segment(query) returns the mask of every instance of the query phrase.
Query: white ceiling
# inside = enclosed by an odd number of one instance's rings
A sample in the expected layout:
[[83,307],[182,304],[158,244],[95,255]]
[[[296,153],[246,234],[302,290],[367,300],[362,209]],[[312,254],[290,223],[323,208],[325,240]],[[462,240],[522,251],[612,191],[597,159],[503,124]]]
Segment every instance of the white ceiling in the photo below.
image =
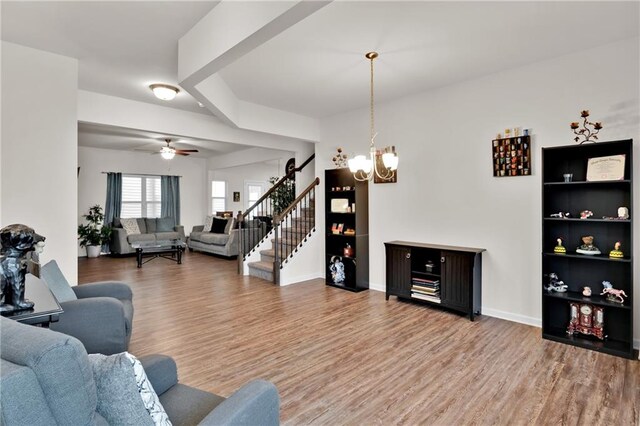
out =
[[172,141],[171,146],[177,149],[198,149],[199,153],[191,153],[193,157],[207,158],[219,155],[251,148],[250,146],[237,144],[183,137],[178,135],[171,135],[112,126],[107,126],[80,122],[78,126],[78,142],[79,146],[130,151],[137,151],[153,153],[158,152],[165,144],[164,140],[168,138]]
[[[376,61],[376,100],[383,101],[465,80],[626,38],[639,36],[639,2],[419,2],[335,1],[224,68],[220,74],[239,99],[312,117],[323,117],[368,105],[369,67],[363,53],[376,49],[381,55]],[[215,1],[162,1],[12,2],[2,1],[2,39],[79,59],[79,88],[86,90],[203,113],[207,113],[183,90],[173,102],[157,101],[147,87],[152,82],[177,83],[177,41],[219,2]]]
[[[314,117],[326,116],[366,106],[369,99],[369,62],[363,57],[367,51],[376,50],[381,54],[375,62],[376,100],[388,100],[484,75],[639,35],[639,2],[431,2],[371,2],[335,1],[222,70],[221,75],[237,97],[243,100]],[[581,64],[575,64],[577,73]]]
[[159,82],[177,85],[178,51],[178,40],[218,3],[218,1],[66,1],[12,2],[2,1],[1,35],[3,40],[79,59],[79,88],[90,91],[207,114],[207,110],[198,106],[196,100],[184,91],[180,92],[174,101],[168,102],[157,99],[148,88],[149,84]]

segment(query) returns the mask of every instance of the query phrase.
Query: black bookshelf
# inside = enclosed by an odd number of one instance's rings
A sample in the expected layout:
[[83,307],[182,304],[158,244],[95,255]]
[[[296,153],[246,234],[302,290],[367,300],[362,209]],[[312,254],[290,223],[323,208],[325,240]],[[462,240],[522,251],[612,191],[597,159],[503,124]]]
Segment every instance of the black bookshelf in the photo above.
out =
[[[335,287],[355,292],[363,291],[369,289],[369,244],[368,221],[368,182],[357,182],[348,168],[325,170],[325,173],[325,258],[326,284]],[[345,278],[344,282],[338,283],[333,282],[330,268],[332,259],[339,258],[344,266]],[[332,200],[339,199],[347,200],[348,211],[332,211]],[[344,249],[348,243],[353,248],[353,255],[345,256]],[[333,229],[334,225],[342,224],[342,228],[338,230]],[[354,234],[344,233],[348,230],[352,230]]]
[[[563,293],[548,292],[542,289],[542,338],[627,358],[633,358],[633,213],[632,139],[594,144],[542,148],[542,266],[541,289],[548,280],[548,273],[555,272],[568,287],[568,291]],[[585,304],[603,309],[605,340],[588,335],[567,333],[571,315],[570,303]],[[625,155],[624,180],[610,181],[586,181],[588,159],[621,154]],[[600,295],[605,280],[611,282],[614,288],[623,290],[628,296],[623,304],[612,302]],[[588,235],[594,236],[594,243],[603,254],[592,256],[576,253],[576,248],[582,244],[581,238]],[[626,220],[607,219],[604,217],[617,217],[617,209],[623,206],[629,208],[630,218]],[[609,254],[618,240],[622,243],[623,258],[610,258]],[[553,253],[559,237],[563,238],[566,254]],[[590,219],[579,219],[582,210],[591,210],[594,214]],[[570,212],[571,218],[551,218],[557,212]],[[592,289],[592,296],[583,296],[582,290],[585,285]],[[573,181],[565,183],[563,177],[565,173],[573,174]]]

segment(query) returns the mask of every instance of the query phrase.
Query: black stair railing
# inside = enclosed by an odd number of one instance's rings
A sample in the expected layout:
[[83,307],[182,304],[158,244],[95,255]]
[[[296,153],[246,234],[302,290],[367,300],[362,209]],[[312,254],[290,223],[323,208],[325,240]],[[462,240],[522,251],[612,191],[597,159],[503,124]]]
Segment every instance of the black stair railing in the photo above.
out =
[[244,212],[238,212],[237,219],[239,231],[239,241],[238,272],[243,274],[243,266],[247,256],[251,254],[262,241],[270,235],[273,229],[274,217],[286,209],[278,205],[274,205],[274,196],[285,186],[291,186],[294,175],[304,169],[315,157],[314,153],[299,166],[293,169],[280,179],[251,206]]
[[274,259],[273,278],[275,284],[279,284],[280,278],[280,271],[299,248],[315,230],[315,202],[316,188],[321,181],[317,177],[289,206],[274,218]]

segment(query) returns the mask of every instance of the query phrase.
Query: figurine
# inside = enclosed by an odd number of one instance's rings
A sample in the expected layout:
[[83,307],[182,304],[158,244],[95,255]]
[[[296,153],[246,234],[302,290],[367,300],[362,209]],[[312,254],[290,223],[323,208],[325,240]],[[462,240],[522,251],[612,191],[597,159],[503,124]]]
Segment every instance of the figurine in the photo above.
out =
[[331,259],[330,272],[331,270],[331,276],[334,283],[339,284],[344,282],[346,277],[345,274],[344,265],[340,256],[333,256]]
[[548,275],[549,277],[549,283],[543,287],[548,292],[556,291],[554,292],[567,292],[568,287],[563,281],[559,280],[557,274],[552,272]]
[[589,210],[585,210],[580,213],[580,219],[588,219],[588,218],[593,216],[593,212]]
[[629,209],[626,207],[619,207],[618,210],[618,219],[621,220],[628,220],[629,218]]
[[354,252],[353,247],[349,246],[351,245],[347,243],[345,247],[343,249],[343,255],[346,257],[354,257]]
[[594,237],[592,236],[582,236],[583,245],[579,246],[576,250],[576,252],[581,254],[588,255],[597,255],[601,254],[600,250],[595,246],[593,245]]
[[566,249],[562,244],[562,238],[557,238],[557,244],[554,248],[554,253],[559,254],[566,254]]
[[590,287],[586,286],[583,288],[582,294],[587,297],[591,296],[592,295],[592,291]]
[[614,250],[610,251],[609,256],[611,258],[623,258],[624,256],[623,252],[620,250],[621,244],[619,241],[614,244]]
[[551,214],[550,217],[555,218],[568,218],[572,215],[568,212],[559,212],[557,213]]
[[614,302],[622,304],[624,303],[624,297],[628,297],[623,290],[614,289],[612,285],[609,281],[602,281],[603,288],[603,292],[599,295],[605,295],[606,293],[607,298],[610,302]]
[[32,251],[37,250],[41,251],[44,245],[45,237],[39,235],[30,227],[20,224],[13,224],[0,229],[1,256],[0,261],[0,282],[1,286],[0,305],[0,312],[10,312],[31,309],[35,303],[25,299],[25,278],[28,263],[27,254]]

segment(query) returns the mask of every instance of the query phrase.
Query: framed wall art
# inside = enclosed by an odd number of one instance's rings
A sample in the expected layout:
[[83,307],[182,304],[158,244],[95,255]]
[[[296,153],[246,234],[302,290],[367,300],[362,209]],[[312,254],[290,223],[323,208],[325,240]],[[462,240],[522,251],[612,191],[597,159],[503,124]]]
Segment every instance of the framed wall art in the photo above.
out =
[[493,173],[494,177],[526,176],[531,175],[531,147],[530,136],[516,136],[518,137],[501,138],[492,140],[492,151]]

